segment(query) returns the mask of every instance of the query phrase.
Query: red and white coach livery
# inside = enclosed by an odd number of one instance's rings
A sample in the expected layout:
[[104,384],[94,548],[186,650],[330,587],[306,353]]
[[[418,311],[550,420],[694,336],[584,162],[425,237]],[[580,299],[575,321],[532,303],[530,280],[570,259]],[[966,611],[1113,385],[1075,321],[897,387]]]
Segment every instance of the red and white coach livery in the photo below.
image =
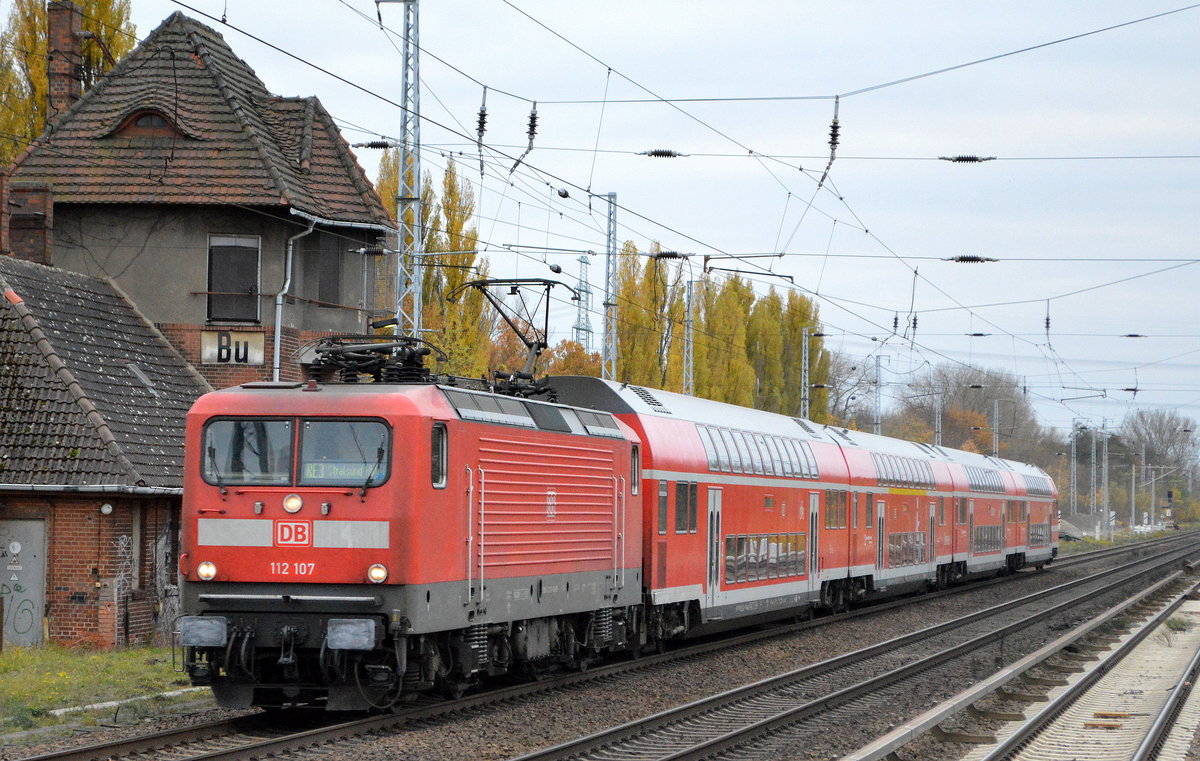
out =
[[211,685],[222,706],[322,704],[331,709],[384,708],[424,689],[457,694],[486,676],[582,667],[610,652],[631,651],[721,627],[847,605],[871,597],[1044,563],[1057,554],[1056,494],[1052,481],[1036,466],[816,424],[801,419],[591,378],[563,377],[546,384],[501,383],[487,391],[482,382],[431,376],[423,369],[423,349],[407,339],[391,344],[341,346],[345,378],[373,375],[374,383],[250,383],[199,399],[188,415],[179,639],[193,683]]

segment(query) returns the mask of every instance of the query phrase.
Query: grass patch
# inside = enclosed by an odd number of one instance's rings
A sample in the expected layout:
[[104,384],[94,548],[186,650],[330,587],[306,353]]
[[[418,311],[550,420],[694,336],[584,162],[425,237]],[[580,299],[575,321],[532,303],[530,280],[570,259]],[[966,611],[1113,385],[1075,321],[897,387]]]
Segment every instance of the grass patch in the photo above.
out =
[[[6,646],[0,656],[0,732],[79,720],[77,715],[60,718],[49,713],[56,709],[137,697],[177,689],[188,684],[185,675],[172,671],[170,648],[141,647],[101,651],[84,651],[52,646],[25,648]],[[146,701],[146,709],[152,709],[153,701]]]
[[1182,632],[1187,631],[1192,628],[1194,624],[1191,620],[1178,616],[1172,616],[1165,621],[1165,625],[1167,629],[1173,632]]

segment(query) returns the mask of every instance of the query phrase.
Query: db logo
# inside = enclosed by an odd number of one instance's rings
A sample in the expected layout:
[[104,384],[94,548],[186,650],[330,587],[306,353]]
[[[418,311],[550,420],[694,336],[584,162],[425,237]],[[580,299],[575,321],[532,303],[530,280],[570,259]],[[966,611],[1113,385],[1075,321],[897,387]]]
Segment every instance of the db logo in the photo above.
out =
[[312,528],[311,521],[275,521],[275,545],[300,546],[312,546]]

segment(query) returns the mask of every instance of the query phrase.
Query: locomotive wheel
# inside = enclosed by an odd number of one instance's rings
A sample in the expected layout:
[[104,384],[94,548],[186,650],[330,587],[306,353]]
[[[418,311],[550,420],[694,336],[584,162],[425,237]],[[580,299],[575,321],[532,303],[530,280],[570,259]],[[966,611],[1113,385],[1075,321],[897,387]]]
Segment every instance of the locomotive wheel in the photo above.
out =
[[450,700],[458,700],[465,694],[466,690],[469,685],[465,682],[461,681],[453,681],[445,684],[441,691],[444,697]]

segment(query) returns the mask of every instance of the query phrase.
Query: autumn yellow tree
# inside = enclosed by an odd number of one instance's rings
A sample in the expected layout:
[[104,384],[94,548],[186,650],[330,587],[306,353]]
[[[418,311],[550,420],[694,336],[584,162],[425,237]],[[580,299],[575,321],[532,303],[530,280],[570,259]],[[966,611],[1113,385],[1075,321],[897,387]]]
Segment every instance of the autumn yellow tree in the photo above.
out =
[[656,257],[657,246],[653,247],[649,256],[640,257],[632,242],[627,242],[623,247],[618,269],[618,375],[622,381],[659,388],[679,387],[679,374],[671,378],[672,356],[680,353],[677,343],[682,341],[683,276],[682,269],[675,261]]
[[493,325],[490,310],[481,292],[473,288],[461,289],[463,283],[487,277],[487,263],[477,261],[478,233],[471,221],[474,215],[474,194],[470,183],[460,180],[455,161],[450,160],[443,174],[441,198],[429,221],[430,226],[422,259],[424,313],[422,318],[432,340],[451,356],[447,372],[468,376],[477,376],[487,371]]
[[597,352],[588,352],[580,342],[569,340],[563,340],[545,352],[542,357],[541,372],[552,376],[569,375],[580,375],[596,377],[601,376],[601,355]]
[[785,398],[784,394],[785,370],[783,359],[783,301],[772,287],[766,296],[755,301],[750,311],[746,339],[746,351],[755,373],[756,385],[754,396],[754,406],[759,409],[775,412],[784,412]]
[[709,369],[702,385],[700,375],[696,376],[696,394],[706,398],[744,406],[753,406],[756,382],[755,374],[746,352],[746,329],[755,294],[748,283],[735,275],[721,282],[706,295],[702,335],[697,341],[706,343],[706,359]]
[[[47,116],[47,27],[45,0],[13,0],[5,29],[0,35],[0,167],[9,165],[45,127]],[[130,0],[76,0],[83,13],[83,58],[79,70],[85,90],[134,47],[137,32],[130,20]]]

